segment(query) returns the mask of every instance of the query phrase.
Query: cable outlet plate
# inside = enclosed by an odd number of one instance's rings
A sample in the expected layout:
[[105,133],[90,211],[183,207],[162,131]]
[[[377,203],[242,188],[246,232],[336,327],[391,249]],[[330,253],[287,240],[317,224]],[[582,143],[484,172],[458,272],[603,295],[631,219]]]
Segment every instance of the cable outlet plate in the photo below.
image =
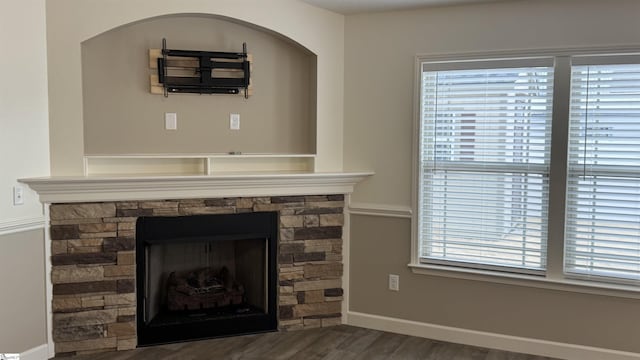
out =
[[13,204],[16,205],[23,205],[24,203],[24,188],[21,186],[14,186],[13,191]]
[[165,129],[168,130],[177,130],[177,113],[165,113]]

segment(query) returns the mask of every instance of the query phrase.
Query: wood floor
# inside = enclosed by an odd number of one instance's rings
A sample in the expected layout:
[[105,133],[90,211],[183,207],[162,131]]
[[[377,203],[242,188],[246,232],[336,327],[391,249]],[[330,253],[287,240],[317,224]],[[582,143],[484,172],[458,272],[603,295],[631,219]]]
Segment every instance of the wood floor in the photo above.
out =
[[548,358],[448,343],[349,326],[342,325],[333,327],[287,332],[279,332],[199,341],[142,348],[130,351],[115,352],[74,357],[73,360],[211,360],[223,359],[244,360],[281,360],[290,359],[313,360],[367,360],[382,359],[405,360],[419,359],[444,360],[543,360]]

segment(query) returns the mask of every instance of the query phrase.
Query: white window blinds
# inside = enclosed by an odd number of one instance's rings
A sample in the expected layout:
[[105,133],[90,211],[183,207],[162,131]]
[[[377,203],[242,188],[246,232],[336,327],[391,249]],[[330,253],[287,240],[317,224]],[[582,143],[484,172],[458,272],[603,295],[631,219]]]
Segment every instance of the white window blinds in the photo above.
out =
[[567,195],[567,217],[565,243],[565,272],[573,275],[609,277],[630,280],[640,280],[640,64],[604,65],[573,65],[572,71],[568,182]]
[[421,261],[430,263],[537,273],[545,269],[546,259],[548,184],[553,84],[553,59],[537,59],[442,63],[423,63],[422,77],[419,217],[419,252]]

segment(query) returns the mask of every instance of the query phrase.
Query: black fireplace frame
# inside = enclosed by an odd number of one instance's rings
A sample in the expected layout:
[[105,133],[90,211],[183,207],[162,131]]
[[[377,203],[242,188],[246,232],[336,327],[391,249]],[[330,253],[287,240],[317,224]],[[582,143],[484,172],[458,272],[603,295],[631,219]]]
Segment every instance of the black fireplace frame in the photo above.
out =
[[[137,336],[138,346],[146,346],[218,337],[266,332],[277,330],[277,299],[278,281],[277,266],[278,212],[251,212],[249,213],[200,215],[166,217],[162,216],[138,217],[136,225],[136,287],[137,309]],[[152,244],[177,241],[186,239],[205,241],[223,241],[243,239],[267,239],[267,306],[266,313],[239,317],[214,319],[195,323],[175,324],[163,326],[148,326],[144,320],[145,293],[146,247]]]

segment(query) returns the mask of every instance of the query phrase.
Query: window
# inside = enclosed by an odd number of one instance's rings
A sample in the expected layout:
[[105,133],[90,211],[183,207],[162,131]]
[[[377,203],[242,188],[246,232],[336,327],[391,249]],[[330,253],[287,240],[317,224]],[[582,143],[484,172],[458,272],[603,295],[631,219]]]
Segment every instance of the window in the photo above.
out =
[[[569,169],[565,257],[565,271],[569,274],[609,277],[634,280],[640,280],[640,64],[615,64],[597,65],[599,58],[589,59],[576,59],[572,70],[569,145]],[[596,65],[578,65],[587,63],[596,61]]]
[[[478,64],[425,64],[423,74],[422,129],[422,205],[423,213],[421,235],[423,239],[422,258],[432,262],[457,262],[460,266],[508,267],[513,269],[537,271],[545,269],[546,237],[545,220],[547,211],[552,96],[553,90],[553,59],[530,59],[518,61],[495,61]],[[456,69],[453,65],[461,65],[465,69]],[[492,68],[481,68],[483,64]]]
[[[621,281],[640,281],[640,56],[586,56],[575,54],[554,56],[420,61],[420,124],[416,259],[420,264],[457,269],[464,268],[545,276]],[[560,235],[552,237],[548,234],[550,221],[560,225]],[[551,150],[552,132],[559,132],[562,142],[553,142],[558,149]],[[549,261],[557,261],[556,267],[561,274],[549,274]],[[550,169],[561,169],[553,179]],[[550,192],[550,183],[557,184],[555,192]],[[550,219],[549,208],[556,210]]]

